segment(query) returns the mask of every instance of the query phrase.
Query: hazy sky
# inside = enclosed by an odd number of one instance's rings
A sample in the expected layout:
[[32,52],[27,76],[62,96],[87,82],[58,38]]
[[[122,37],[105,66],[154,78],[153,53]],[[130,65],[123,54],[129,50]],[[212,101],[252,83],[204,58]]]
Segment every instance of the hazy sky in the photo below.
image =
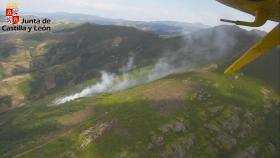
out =
[[[219,3],[214,0],[42,0],[0,0],[0,10],[4,10],[7,3],[10,2],[17,2],[19,5],[20,11],[25,12],[60,12],[81,13],[95,15],[110,18],[115,18],[131,20],[142,20],[147,21],[164,20],[168,20],[188,22],[198,22],[212,26],[218,25],[223,23],[219,22],[219,18],[226,18],[236,20],[252,20],[255,18],[247,14],[223,5]],[[269,31],[277,24],[273,22],[268,22],[267,24],[259,29]]]

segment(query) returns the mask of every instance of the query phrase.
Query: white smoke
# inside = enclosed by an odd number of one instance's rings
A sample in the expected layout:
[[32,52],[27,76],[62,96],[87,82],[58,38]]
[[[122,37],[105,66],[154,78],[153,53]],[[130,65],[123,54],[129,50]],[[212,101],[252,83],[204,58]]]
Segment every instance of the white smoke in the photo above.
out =
[[162,54],[162,58],[160,58],[153,68],[147,71],[143,71],[139,72],[136,76],[131,76],[130,72],[136,69],[136,65],[134,63],[134,58],[132,57],[128,58],[127,64],[119,69],[120,75],[116,75],[105,71],[101,72],[101,80],[95,84],[86,88],[80,92],[67,96],[57,99],[53,102],[56,106],[82,97],[93,96],[102,93],[114,92],[122,90],[141,84],[153,81],[169,75],[175,73],[198,66],[207,64],[212,63],[221,59],[228,55],[233,51],[230,50],[235,50],[236,42],[237,37],[233,36],[236,31],[241,31],[235,27],[220,26],[209,30],[203,30],[185,37],[184,38],[184,46],[180,49],[176,51],[168,51]]
[[134,64],[134,58],[133,57],[129,57],[129,59],[127,65],[121,68],[120,67],[120,72],[125,73],[129,72],[136,68],[136,66]]
[[105,72],[101,72],[101,81],[96,83],[97,84],[87,87],[81,91],[82,92],[77,93],[67,96],[63,97],[58,99],[53,102],[55,106],[56,105],[63,104],[67,102],[72,101],[79,98],[84,97],[91,96],[100,93],[104,92],[111,86],[112,82],[114,79],[115,78],[113,74],[109,74]]
[[85,97],[94,96],[101,93],[105,93],[114,92],[126,89],[141,84],[153,81],[159,79],[168,75],[172,73],[180,71],[181,69],[177,67],[172,66],[166,62],[166,59],[160,59],[151,70],[138,72],[140,73],[139,74],[133,77],[129,75],[129,71],[130,71],[136,68],[136,67],[133,62],[134,60],[133,58],[129,58],[128,64],[120,70],[123,74],[119,76],[116,75],[112,73],[110,73],[103,71],[101,73],[101,80],[95,84],[91,86],[89,86],[85,88],[81,91],[77,93],[71,95],[56,99],[53,103],[52,105],[60,105],[74,100],[80,98]]

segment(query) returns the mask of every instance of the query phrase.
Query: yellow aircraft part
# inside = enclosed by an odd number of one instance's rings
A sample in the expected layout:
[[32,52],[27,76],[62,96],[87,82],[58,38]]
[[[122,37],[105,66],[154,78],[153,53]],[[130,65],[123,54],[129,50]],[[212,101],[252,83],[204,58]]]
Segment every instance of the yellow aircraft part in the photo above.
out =
[[268,19],[269,18],[268,15],[267,11],[263,10],[259,9],[261,10],[257,10],[255,16],[255,21],[253,22],[247,22],[241,21],[237,21],[237,25],[240,25],[254,27],[258,27],[264,25]]
[[260,11],[264,13],[268,16],[268,19],[276,22],[280,22],[280,0],[216,0],[219,2],[228,6],[239,10],[250,14],[254,16],[256,16],[256,14],[259,10]]
[[232,74],[239,70],[246,65],[262,55],[266,53],[273,48],[280,44],[280,25],[278,25],[270,32],[259,42],[252,47],[243,55],[228,68],[225,72],[225,74]]
[[258,27],[264,25],[269,18],[269,16],[267,12],[268,11],[263,10],[259,9],[261,10],[257,10],[255,16],[255,21],[251,22],[239,21],[234,21],[225,19],[221,19],[221,21],[226,22],[233,23],[237,25],[240,25],[254,27]]

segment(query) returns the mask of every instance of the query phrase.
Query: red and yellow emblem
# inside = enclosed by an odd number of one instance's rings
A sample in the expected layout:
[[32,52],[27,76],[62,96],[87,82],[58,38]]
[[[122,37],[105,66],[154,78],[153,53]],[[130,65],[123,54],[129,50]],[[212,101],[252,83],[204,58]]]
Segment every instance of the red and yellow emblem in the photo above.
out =
[[18,5],[17,3],[8,3],[6,7],[6,22],[10,23],[11,24],[18,24],[20,20],[19,14],[19,10]]

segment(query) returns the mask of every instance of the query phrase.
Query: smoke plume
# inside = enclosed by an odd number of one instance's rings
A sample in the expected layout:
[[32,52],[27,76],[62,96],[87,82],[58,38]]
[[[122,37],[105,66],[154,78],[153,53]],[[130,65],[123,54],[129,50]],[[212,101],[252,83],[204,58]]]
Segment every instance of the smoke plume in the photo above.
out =
[[129,57],[126,65],[119,69],[120,74],[116,75],[116,74],[104,71],[101,71],[101,76],[100,81],[93,85],[87,87],[81,91],[77,93],[71,95],[56,99],[53,103],[55,105],[59,105],[82,97],[93,96],[101,93],[105,93],[114,92],[122,90],[141,84],[153,81],[161,78],[173,73],[199,66],[217,62],[218,61],[228,55],[233,54],[236,50],[236,37],[232,36],[238,33],[234,33],[240,31],[239,28],[235,27],[220,26],[212,29],[202,31],[195,33],[189,35],[184,38],[183,46],[179,50],[173,51],[169,51],[163,52],[161,56],[151,69],[147,70],[140,71],[136,76],[133,76],[129,73],[137,68],[133,57]]
[[182,68],[181,66],[181,69],[177,67],[173,66],[168,63],[167,59],[163,58],[162,58],[156,63],[152,69],[140,71],[136,76],[130,76],[129,72],[130,72],[136,68],[134,64],[134,58],[129,58],[129,60],[126,66],[120,69],[121,75],[116,75],[116,74],[103,71],[101,71],[101,77],[100,81],[93,85],[85,88],[81,91],[77,93],[71,95],[56,99],[53,103],[53,105],[58,105],[63,104],[67,102],[72,101],[79,98],[91,96],[94,96],[101,93],[106,93],[119,91],[145,83],[153,81],[159,79],[168,75],[175,72],[179,72]]

